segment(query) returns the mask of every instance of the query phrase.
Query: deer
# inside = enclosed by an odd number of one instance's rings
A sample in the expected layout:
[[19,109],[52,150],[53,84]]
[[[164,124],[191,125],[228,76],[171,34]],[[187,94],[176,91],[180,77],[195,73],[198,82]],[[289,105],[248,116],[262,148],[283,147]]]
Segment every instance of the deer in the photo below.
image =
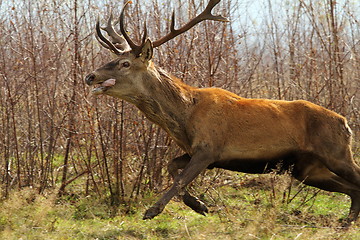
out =
[[[191,86],[154,64],[152,60],[154,49],[192,28],[197,24],[206,20],[224,22],[230,21],[224,16],[211,14],[213,9],[221,0],[210,0],[205,9],[187,23],[176,30],[174,11],[171,20],[169,33],[154,42],[147,37],[146,22],[140,45],[131,40],[124,26],[124,12],[129,2],[124,5],[119,18],[120,34],[114,28],[111,13],[106,27],[100,27],[99,18],[96,24],[96,37],[102,46],[114,53],[117,57],[86,76],[85,81],[88,86],[95,86],[91,92],[95,95],[106,95],[124,100],[136,106],[148,119],[162,128],[184,152],[184,154],[168,162],[168,171],[173,181],[171,188],[163,194],[155,204],[146,210],[143,219],[151,219],[160,214],[172,198],[176,196],[180,197],[186,205],[198,213],[204,215],[209,212],[207,206],[196,197],[191,195],[186,188],[200,173],[207,169],[220,168],[233,171],[256,174],[289,171],[292,177],[307,185],[331,192],[338,192],[348,195],[352,202],[344,225],[349,225],[357,220],[360,210],[360,167],[354,159],[352,151],[352,132],[345,117],[325,108],[305,100],[292,100],[294,101],[244,98],[222,88],[200,88]],[[107,32],[108,38],[103,35],[102,31]]]

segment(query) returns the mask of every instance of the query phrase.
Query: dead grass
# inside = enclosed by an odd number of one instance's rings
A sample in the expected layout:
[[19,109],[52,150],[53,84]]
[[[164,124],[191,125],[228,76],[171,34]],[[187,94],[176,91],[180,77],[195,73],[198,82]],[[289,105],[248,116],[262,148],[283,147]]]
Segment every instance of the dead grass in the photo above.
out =
[[12,193],[10,197],[0,203],[0,239],[6,239],[205,239],[338,239],[358,239],[360,232],[360,226],[359,222],[347,230],[341,229],[339,219],[346,216],[349,205],[349,200],[345,195],[320,192],[312,188],[303,189],[299,192],[300,186],[294,185],[289,197],[295,197],[289,203],[287,194],[284,190],[284,185],[289,179],[285,176],[275,177],[270,175],[257,177],[247,175],[240,177],[236,174],[232,174],[221,187],[207,188],[201,195],[203,199],[210,206],[210,212],[207,217],[196,214],[177,200],[170,202],[162,214],[150,221],[141,221],[143,212],[155,201],[156,196],[150,195],[135,202],[128,201],[128,204],[116,207],[111,207],[106,199],[100,199],[95,196],[57,199],[54,194],[39,195],[32,189],[26,189]]

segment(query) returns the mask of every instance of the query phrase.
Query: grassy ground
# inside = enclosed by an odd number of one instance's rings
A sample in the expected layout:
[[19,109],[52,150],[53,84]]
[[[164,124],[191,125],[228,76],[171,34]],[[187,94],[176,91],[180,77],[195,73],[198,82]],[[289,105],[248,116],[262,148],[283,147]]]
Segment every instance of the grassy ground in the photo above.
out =
[[142,215],[147,208],[156,201],[157,196],[149,195],[137,201],[115,208],[108,205],[104,199],[98,199],[94,196],[70,198],[60,200],[51,194],[47,196],[39,196],[31,189],[26,189],[12,194],[10,198],[0,203],[0,239],[170,239],[316,239],[360,239],[360,223],[356,223],[348,230],[340,229],[339,219],[347,215],[350,201],[346,195],[328,193],[311,188],[302,189],[301,185],[292,187],[289,195],[288,188],[284,188],[286,180],[281,177],[261,176],[248,178],[244,181],[235,183],[230,182],[206,190],[202,197],[209,207],[210,213],[205,217],[195,213],[175,199],[169,203],[163,213],[152,220],[142,221]]

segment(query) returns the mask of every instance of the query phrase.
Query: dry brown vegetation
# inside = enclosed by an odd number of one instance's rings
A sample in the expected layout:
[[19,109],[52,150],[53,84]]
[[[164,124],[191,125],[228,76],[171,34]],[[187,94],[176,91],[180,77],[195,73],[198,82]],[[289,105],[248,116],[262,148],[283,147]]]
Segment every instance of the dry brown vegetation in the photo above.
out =
[[[56,188],[60,195],[75,190],[84,195],[95,193],[100,197],[109,196],[113,204],[136,198],[149,191],[163,190],[170,181],[163,169],[168,159],[178,156],[180,151],[166,134],[156,126],[147,121],[134,107],[111,97],[92,97],[83,80],[86,74],[109,60],[111,56],[99,46],[93,35],[95,22],[98,14],[104,22],[111,10],[117,15],[121,7],[120,1],[61,1],[55,0],[33,1],[29,0],[21,1],[13,0],[0,3],[0,175],[1,197],[6,198],[12,190],[32,187],[39,193]],[[249,14],[252,1],[223,0],[215,10],[232,19],[231,23],[205,22],[156,50],[154,58],[158,65],[192,85],[202,87],[216,86],[230,90],[244,97],[282,99],[305,99],[347,116],[357,141],[360,135],[360,33],[359,4],[354,0],[336,1],[332,0],[260,1],[261,10],[256,16]],[[203,8],[207,1],[176,1],[154,0],[150,1],[138,0],[133,3],[128,13],[132,21],[128,26],[129,33],[136,39],[140,36],[144,18],[146,18],[150,37],[157,38],[167,32],[171,11],[175,8],[178,24],[185,22]],[[360,154],[355,143],[354,147],[356,158]]]

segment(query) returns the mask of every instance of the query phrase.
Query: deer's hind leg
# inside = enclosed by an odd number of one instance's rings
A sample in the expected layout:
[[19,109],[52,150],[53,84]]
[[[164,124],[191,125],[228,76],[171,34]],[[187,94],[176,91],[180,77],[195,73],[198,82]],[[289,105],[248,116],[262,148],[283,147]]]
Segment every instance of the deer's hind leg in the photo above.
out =
[[295,165],[293,174],[295,178],[307,185],[319,188],[326,191],[343,193],[351,197],[351,205],[348,217],[344,223],[344,226],[349,226],[353,222],[357,220],[360,210],[360,187],[353,183],[339,176],[331,171],[319,160],[315,158],[316,159],[302,159]]
[[350,147],[351,146],[345,146],[341,148],[340,148],[336,152],[336,150],[329,154],[324,155],[324,156],[321,160],[329,169],[337,175],[360,188],[360,166],[354,161]]
[[[185,204],[196,212],[200,214],[205,215],[205,213],[208,213],[208,209],[204,203],[197,198],[191,195],[190,194],[185,188],[182,193],[180,193],[182,199]],[[168,171],[174,181],[179,174],[179,170],[185,168],[185,167],[190,160],[191,156],[187,154],[182,155],[182,156],[172,159],[169,163],[168,167]]]

